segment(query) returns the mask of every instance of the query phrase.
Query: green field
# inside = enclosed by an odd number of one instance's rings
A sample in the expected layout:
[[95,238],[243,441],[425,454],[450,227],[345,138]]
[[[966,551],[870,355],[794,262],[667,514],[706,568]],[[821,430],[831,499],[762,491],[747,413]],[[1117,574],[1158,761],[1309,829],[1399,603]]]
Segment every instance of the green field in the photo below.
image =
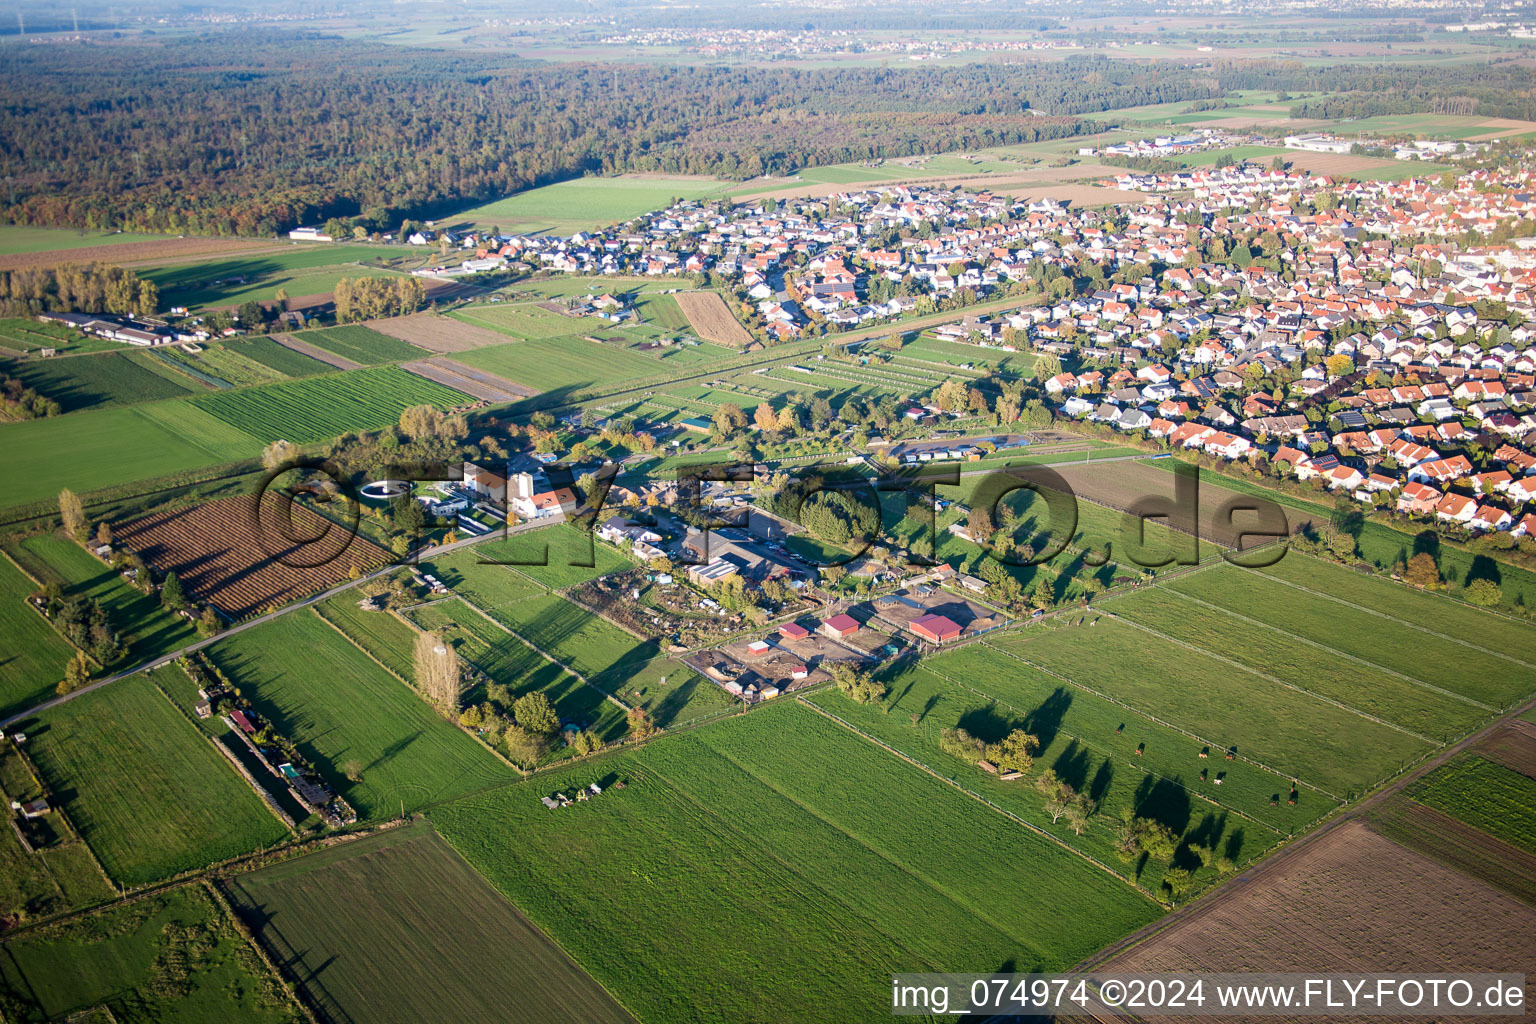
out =
[[502,233],[571,235],[578,231],[601,228],[667,207],[674,198],[702,198],[724,194],[732,183],[700,178],[589,178],[572,180],[529,190],[464,212],[452,220],[484,230],[499,229]]
[[35,610],[26,603],[28,595],[38,588],[7,560],[0,559],[0,634],[5,635],[7,652],[0,659],[0,715],[7,716],[46,699],[63,676],[65,663],[74,655],[74,648]]
[[519,338],[543,338],[569,336],[586,328],[597,329],[605,328],[609,325],[598,320],[576,319],[542,308],[534,303],[470,306],[453,312],[454,318],[480,326],[488,327]]
[[[603,759],[434,809],[430,816],[448,841],[642,1019],[761,1021],[821,1019],[834,1004],[838,1020],[887,1020],[890,975],[909,970],[1056,970],[1158,916],[1159,908],[1132,888],[802,706],[787,701],[618,757]],[[538,797],[601,780],[608,789],[590,802],[550,812]]]
[[[401,828],[232,879],[234,905],[299,978],[305,998],[333,1020],[487,1020],[504,1018],[512,1006],[523,1020],[569,1020],[603,1024],[633,1020],[616,1002],[427,826]],[[472,955],[443,956],[450,949]]]
[[[511,571],[526,577],[542,587],[562,589],[593,578],[632,568],[631,560],[615,548],[578,529],[561,524],[530,531],[475,546],[469,558],[454,558],[450,566],[472,580]],[[510,563],[508,567],[497,565],[499,561]],[[591,561],[590,567],[577,563]]]
[[[26,1023],[59,1020],[220,1024],[236,1020],[253,1024],[299,1024],[307,1018],[240,932],[229,912],[203,883],[192,883],[25,933],[6,942],[0,964],[0,1002],[7,1020]],[[89,1014],[93,1007],[106,1007],[111,1016]]]
[[[620,740],[626,729],[625,712],[596,689],[584,683],[490,621],[463,601],[449,600],[423,607],[411,613],[416,623],[439,634],[454,645],[460,657],[478,667],[494,681],[511,687],[514,698],[538,690],[550,699],[563,724],[572,724],[597,734],[605,743]],[[478,703],[486,698],[477,686],[466,695],[466,703]],[[563,746],[549,752],[555,759],[567,752]]]
[[280,376],[292,378],[334,372],[334,367],[282,345],[270,338],[258,336],[228,340],[222,343],[222,348],[265,366]]
[[[0,913],[17,920],[32,919],[111,898],[115,893],[98,866],[88,846],[73,831],[60,814],[44,819],[32,837],[33,849],[28,852],[15,829],[0,830]],[[13,745],[0,746],[0,787],[5,799],[26,802],[47,796],[43,786],[37,781]]]
[[[374,664],[333,629],[312,615],[291,614],[216,643],[210,650],[214,660],[280,733],[289,737],[362,818],[390,817],[423,805],[518,776],[454,725],[445,721],[410,689]],[[361,781],[346,778],[350,766]]]
[[[1536,606],[1536,572],[1472,552],[1429,530],[1404,522],[1402,530],[1383,522],[1366,521],[1358,539],[1359,558],[1385,573],[1398,561],[1406,562],[1418,549],[1419,537],[1427,533],[1434,539],[1441,573],[1449,583],[1453,594],[1470,579],[1491,578],[1502,588],[1502,607],[1507,609]],[[1219,501],[1224,499],[1221,490],[1266,497],[1289,509],[1293,508],[1305,513],[1315,522],[1329,519],[1331,506],[1303,497],[1279,491],[1249,479],[1203,469],[1202,476],[1214,481],[1201,486],[1213,489]],[[1162,459],[1145,464],[1162,471],[1172,471],[1178,463],[1176,459]],[[1443,607],[1446,602],[1438,598],[1431,598]]]
[[1536,853],[1536,780],[1472,753],[1463,753],[1415,782],[1405,791],[1409,797],[1531,853]]
[[925,334],[901,347],[900,357],[956,366],[987,364],[1012,375],[1025,376],[1029,374],[1035,361],[1034,356],[1027,352],[1007,352],[997,348],[984,348],[969,344],[942,340]]
[[359,593],[355,590],[332,596],[314,607],[323,617],[385,666],[406,679],[414,679],[413,652],[416,633],[409,625],[387,611],[362,610],[359,606]]
[[8,508],[42,501],[52,504],[61,488],[70,488],[80,494],[260,456],[262,444],[247,434],[181,399],[129,407],[92,410],[73,415],[21,422],[0,427],[6,443],[0,450],[0,478],[5,480],[0,506]]
[[138,272],[161,287],[161,306],[205,307],[215,305],[238,305],[248,300],[271,301],[278,290],[286,290],[292,299],[332,291],[338,279],[371,276],[394,276],[391,270],[361,265],[359,261],[397,256],[401,253],[375,247],[321,243],[294,243],[289,250],[187,264],[183,263]]
[[[1470,701],[1427,680],[1385,668],[1370,658],[1379,644],[1364,645],[1361,654],[1347,653],[1309,623],[1312,618],[1337,621],[1304,595],[1254,595],[1257,606],[1241,617],[1187,596],[1184,589],[1171,585],[1149,588],[1098,606],[1169,638],[1237,661],[1247,667],[1403,727],[1448,741],[1470,731],[1492,713],[1492,707]],[[1182,582],[1189,586],[1220,581],[1238,589],[1250,585],[1249,578],[1226,572],[1230,580],[1220,580],[1214,570]],[[1346,620],[1338,631],[1359,637],[1359,623]],[[1251,614],[1256,611],[1268,611],[1262,618]]]
[[469,396],[393,366],[382,366],[235,391],[210,394],[188,400],[191,404],[245,433],[266,440],[284,439],[298,444],[327,439],[349,431],[376,429],[397,422],[402,411],[411,406],[429,404],[447,408],[470,402]]
[[[887,739],[899,725],[911,730],[911,712],[920,712],[919,736],[891,746],[935,742],[929,733],[959,725],[986,740],[1001,738],[997,731],[1022,721],[1041,741],[1041,761],[1075,786],[1074,777],[1101,791],[1110,805],[1126,799],[1184,833],[1192,816],[1216,807],[1257,824],[1230,852],[1234,860],[1245,860],[1274,841],[1272,835],[1294,835],[1340,805],[1316,791],[1303,792],[1294,806],[1285,800],[1291,778],[1242,758],[1225,761],[1222,749],[1028,665],[988,645],[972,645],[923,661],[919,673],[892,681],[889,723],[884,729],[865,729]],[[966,709],[951,721],[927,705],[935,696],[942,705]],[[950,760],[955,778],[983,774]],[[974,712],[974,696],[986,701],[985,715]],[[846,708],[845,719],[860,715],[859,709]],[[1156,780],[1145,784],[1140,772],[1149,772]],[[835,704],[828,693],[819,703]],[[944,680],[942,688],[931,686],[934,679]],[[1058,749],[1069,758],[1051,757]],[[1102,827],[1107,815],[1088,832]]]
[[[1469,663],[1491,671],[1495,676],[1514,667],[1531,668],[1526,662],[1536,661],[1536,635],[1524,622],[1489,613],[1443,596],[1356,572],[1321,560],[1290,555],[1261,572],[1315,595],[1323,595],[1324,607],[1364,609],[1372,630],[1390,628],[1395,620],[1418,627],[1411,631],[1412,643],[1447,638],[1454,653],[1428,663],[1440,671],[1456,674],[1466,663],[1461,659],[1478,654],[1478,648],[1493,652],[1491,661],[1477,660]],[[1530,687],[1520,688],[1518,675],[1513,681],[1477,680],[1475,685],[1490,685],[1520,693],[1529,692]],[[1429,657],[1438,646],[1427,645],[1414,651],[1414,655]]]
[[[1114,825],[1127,810],[1162,822],[1186,839],[1173,863],[1194,873],[1197,888],[1214,884],[1222,878],[1215,866],[1204,868],[1187,846],[1203,844],[1238,864],[1248,863],[1335,805],[1317,798],[1296,807],[1268,807],[1270,798],[1289,789],[1289,781],[1247,765],[1199,759],[1200,743],[1106,707],[1055,684],[1041,672],[1013,672],[983,648],[975,647],[948,658],[931,659],[932,668],[909,669],[891,679],[892,699],[887,705],[858,706],[834,689],[817,691],[808,700],[1011,813],[1155,891],[1161,886],[1164,865],[1150,860],[1144,865],[1122,864],[1116,856]],[[1054,823],[1044,808],[1045,796],[1028,780],[1007,782],[940,749],[941,731],[958,726],[993,743],[1015,728],[1024,728],[1041,739],[1036,772],[1048,769],[1099,804],[1082,835],[1075,835],[1064,818]],[[1133,751],[1144,742],[1148,754],[1138,758]],[[992,696],[989,691],[1006,692],[1010,701]],[[1225,775],[1219,788],[1212,781],[1219,771]]]
[[112,624],[128,640],[128,662],[143,660],[178,648],[196,639],[196,631],[190,623],[162,607],[157,595],[147,595],[130,585],[121,575],[81,546],[59,534],[51,533],[30,536],[8,547],[8,552],[35,578],[60,583],[66,596],[84,594],[97,601],[107,613]]
[[129,243],[162,240],[171,236],[148,234],[124,233],[33,227],[11,224],[0,225],[0,255],[14,255]]
[[54,799],[60,801],[111,877],[126,886],[140,885],[276,843],[289,837],[286,829],[228,763],[145,676],[118,682],[47,711],[28,728],[27,750]]
[[[456,360],[542,391],[565,389],[573,391],[617,380],[638,380],[666,375],[676,362],[679,370],[683,364],[673,355],[661,357],[634,351],[621,344],[596,344],[579,335],[556,338],[537,338],[486,347],[455,354]],[[688,349],[674,348],[667,351],[680,355]]]
[[494,612],[514,603],[546,594],[546,587],[512,567],[483,561],[492,557],[508,557],[507,553],[487,554],[500,551],[503,542],[491,541],[432,557],[421,564],[422,571],[430,574],[483,610]]
[[735,697],[663,655],[655,641],[643,641],[556,595],[538,596],[490,612],[496,619],[608,693],[616,695],[627,704],[644,706],[656,724],[664,726],[678,725],[725,711],[736,705]]
[[413,345],[358,324],[351,324],[324,329],[297,332],[295,338],[363,365],[376,365],[425,357],[431,354]]
[[1322,698],[1285,687],[1210,654],[1195,651],[1116,620],[1103,618],[1093,627],[1035,629],[1001,636],[989,644],[1143,713],[1187,730],[1219,750],[1236,745],[1239,753],[1338,797],[1350,797],[1391,775],[1433,748],[1431,742],[1334,706]]
[[[1230,566],[1172,581],[1171,589],[1184,596],[1191,616],[1209,610],[1193,602],[1201,601],[1266,624],[1269,633],[1286,633],[1341,652],[1349,659],[1334,659],[1334,668],[1355,674],[1362,660],[1384,668],[1422,688],[1434,686],[1483,703],[1476,718],[1484,718],[1493,709],[1536,692],[1536,670],[1500,656],[1500,645],[1482,645],[1475,638],[1481,630],[1515,634],[1528,632],[1528,627],[1474,609],[1431,597],[1461,618],[1486,618],[1465,632],[1426,610],[1418,613],[1405,604],[1387,616],[1360,610],[1378,604],[1391,609],[1397,597],[1411,594],[1406,588],[1291,553],[1267,570],[1252,571]],[[1451,715],[1452,731],[1465,732],[1470,725],[1464,710]],[[1279,580],[1314,579],[1322,584],[1302,591]],[[1342,602],[1346,588],[1362,597],[1357,608]],[[1380,681],[1372,686],[1384,700],[1391,691]]]
[[149,365],[156,357],[148,352],[113,352],[73,357],[0,363],[0,370],[20,379],[43,395],[59,402],[64,412],[114,405],[121,405],[185,395],[203,389],[191,378],[177,373],[169,367]]

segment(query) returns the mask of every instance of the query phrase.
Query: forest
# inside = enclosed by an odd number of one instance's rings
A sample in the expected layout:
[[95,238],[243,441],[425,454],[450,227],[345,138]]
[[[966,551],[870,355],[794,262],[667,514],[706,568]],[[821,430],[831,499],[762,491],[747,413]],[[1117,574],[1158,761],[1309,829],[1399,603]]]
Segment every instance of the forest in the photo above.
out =
[[1216,81],[1177,69],[1107,61],[1088,71],[1060,64],[818,70],[532,63],[501,55],[453,55],[404,49],[384,51],[339,39],[271,31],[75,46],[0,50],[0,80],[28,83],[0,107],[3,218],[17,223],[223,235],[265,235],[334,215],[367,217],[382,226],[406,217],[430,217],[525,188],[590,173],[667,172],[747,178],[820,164],[1066,137],[1098,127],[1080,115],[1117,106],[1207,98],[1219,91]]
[[1347,94],[1326,102],[1338,110],[1436,110],[1450,103],[1486,116],[1536,117],[1531,71],[1515,64],[1422,68],[1316,67],[1290,62],[1144,62],[1093,57],[918,67],[787,68],[530,62],[506,54],[389,49],[321,34],[256,30],[0,50],[0,81],[13,83],[0,110],[1,219],[21,224],[217,235],[267,235],[332,216],[362,217],[380,229],[397,227],[402,219],[439,216],[520,190],[590,173],[656,172],[744,179],[812,166],[1064,138],[1102,128],[1093,115],[1141,104],[1217,100],[1232,89],[1321,90]]

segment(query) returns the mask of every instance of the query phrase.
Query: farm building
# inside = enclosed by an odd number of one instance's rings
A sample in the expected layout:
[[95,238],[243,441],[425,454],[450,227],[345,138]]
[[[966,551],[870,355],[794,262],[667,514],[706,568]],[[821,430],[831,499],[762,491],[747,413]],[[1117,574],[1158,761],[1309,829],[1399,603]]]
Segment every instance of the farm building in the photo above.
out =
[[795,623],[788,623],[780,627],[779,631],[782,637],[787,639],[796,640],[805,639],[811,635],[811,631],[805,627]]
[[913,620],[909,625],[910,630],[921,638],[931,643],[940,644],[956,639],[961,635],[962,629],[957,623],[943,615],[929,614]]
[[822,629],[827,635],[837,638],[841,638],[850,636],[857,632],[860,627],[858,622],[846,613],[841,613],[826,620],[822,623]]

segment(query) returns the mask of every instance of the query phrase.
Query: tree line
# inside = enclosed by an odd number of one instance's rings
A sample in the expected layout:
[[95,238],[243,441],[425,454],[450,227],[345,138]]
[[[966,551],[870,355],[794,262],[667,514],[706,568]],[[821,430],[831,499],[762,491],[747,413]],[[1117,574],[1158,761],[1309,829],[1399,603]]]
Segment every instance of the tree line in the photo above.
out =
[[159,305],[159,288],[153,281],[139,278],[133,271],[118,267],[92,263],[84,265],[64,264],[50,268],[28,267],[0,272],[0,317],[26,317],[45,312],[105,312],[122,315],[154,315]]

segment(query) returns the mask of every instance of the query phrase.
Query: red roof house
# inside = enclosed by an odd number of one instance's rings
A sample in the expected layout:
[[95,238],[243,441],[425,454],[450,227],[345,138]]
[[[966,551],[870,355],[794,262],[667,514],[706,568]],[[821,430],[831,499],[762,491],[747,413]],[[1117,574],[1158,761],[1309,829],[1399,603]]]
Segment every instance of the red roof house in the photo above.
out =
[[962,631],[959,625],[947,617],[939,614],[928,614],[912,621],[909,627],[913,633],[932,643],[939,644],[958,638]]
[[833,637],[845,637],[854,634],[859,628],[859,623],[849,615],[845,613],[841,613],[826,620],[822,623],[823,630]]

